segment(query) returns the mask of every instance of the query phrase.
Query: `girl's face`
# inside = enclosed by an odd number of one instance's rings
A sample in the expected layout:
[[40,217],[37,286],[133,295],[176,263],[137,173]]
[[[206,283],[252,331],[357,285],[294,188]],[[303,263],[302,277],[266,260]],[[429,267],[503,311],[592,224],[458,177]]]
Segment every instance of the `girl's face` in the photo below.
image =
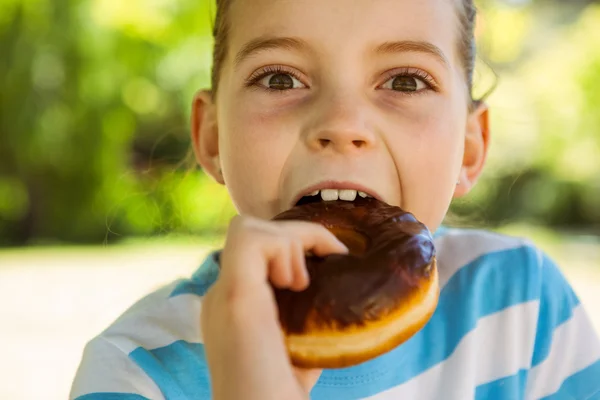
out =
[[315,186],[361,188],[385,201],[411,212],[433,231],[439,226],[453,197],[466,193],[480,174],[487,147],[487,114],[484,105],[468,113],[469,94],[458,49],[459,24],[454,0],[234,0],[229,13],[228,51],[222,68],[215,104],[205,92],[195,100],[193,135],[196,152],[203,167],[218,180],[225,182],[235,205],[241,214],[270,218],[294,205],[298,198]]

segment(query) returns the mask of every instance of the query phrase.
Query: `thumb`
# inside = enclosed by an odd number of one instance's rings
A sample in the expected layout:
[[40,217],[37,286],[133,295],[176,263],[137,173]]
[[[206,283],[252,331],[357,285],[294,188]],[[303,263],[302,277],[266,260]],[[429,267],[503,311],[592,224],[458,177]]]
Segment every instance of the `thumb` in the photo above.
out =
[[322,369],[308,369],[296,367],[293,367],[295,376],[296,376],[297,380],[308,395],[312,389],[317,382],[322,373]]

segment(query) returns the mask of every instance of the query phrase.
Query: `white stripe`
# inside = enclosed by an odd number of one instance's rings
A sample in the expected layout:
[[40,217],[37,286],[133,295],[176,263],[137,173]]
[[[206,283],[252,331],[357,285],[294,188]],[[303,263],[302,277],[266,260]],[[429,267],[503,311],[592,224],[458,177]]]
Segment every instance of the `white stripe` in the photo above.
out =
[[[181,279],[161,287],[145,296],[133,304],[118,317],[113,324],[117,324],[124,320],[125,320],[140,313],[148,313],[148,311],[153,309],[158,305],[163,304],[168,298],[177,285],[185,280]],[[107,328],[111,330],[111,327]]]
[[[497,317],[490,321],[485,321],[487,329],[478,340],[478,358],[474,360],[476,375],[475,386],[487,383],[516,374],[522,369],[529,369],[531,365],[531,357],[534,348],[537,329],[537,321],[539,313],[539,300],[535,300],[510,307],[495,314]],[[487,352],[484,358],[480,355],[483,351]]]
[[201,297],[193,294],[183,294],[155,302],[151,307],[140,310],[134,315],[124,318],[104,332],[103,336],[107,338],[118,347],[127,354],[139,347],[149,350],[160,348],[181,340],[193,343],[202,343],[201,326],[200,328]]
[[526,399],[537,399],[555,393],[560,387],[564,380],[575,373],[584,369],[600,359],[600,344],[589,319],[583,307],[579,305],[574,310],[571,318],[556,328],[553,335],[551,347],[547,358],[541,363],[529,371],[526,392]]
[[479,319],[477,327],[463,338],[455,350],[447,359],[405,383],[368,398],[374,400],[392,400],[404,398],[462,400],[474,397],[475,389],[478,385],[512,375],[530,366],[532,350],[534,342],[539,304],[537,300],[513,306],[502,311]]
[[160,390],[141,368],[134,363],[129,357],[108,341],[100,337],[89,342],[85,349],[82,361],[79,367],[69,395],[70,400],[86,394],[112,392],[136,394],[155,400],[165,399]]
[[480,257],[488,253],[512,249],[527,246],[531,246],[531,243],[523,239],[480,230],[449,229],[448,232],[439,237],[434,240],[436,251],[438,255],[439,283],[442,288],[447,282],[459,269]]

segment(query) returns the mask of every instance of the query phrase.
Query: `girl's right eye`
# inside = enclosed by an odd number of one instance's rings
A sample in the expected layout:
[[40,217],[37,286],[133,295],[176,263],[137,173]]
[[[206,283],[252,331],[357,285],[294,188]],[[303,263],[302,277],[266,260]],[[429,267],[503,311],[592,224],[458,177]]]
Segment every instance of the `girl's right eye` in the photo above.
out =
[[277,91],[281,92],[294,89],[302,89],[308,87],[302,81],[300,75],[295,70],[281,66],[276,65],[274,66],[268,66],[261,69],[252,74],[246,81],[246,86],[251,87],[256,87],[271,91]]
[[306,86],[295,77],[288,73],[279,72],[277,73],[271,73],[260,78],[255,82],[258,84],[270,90],[282,91],[286,90],[297,89],[305,88]]

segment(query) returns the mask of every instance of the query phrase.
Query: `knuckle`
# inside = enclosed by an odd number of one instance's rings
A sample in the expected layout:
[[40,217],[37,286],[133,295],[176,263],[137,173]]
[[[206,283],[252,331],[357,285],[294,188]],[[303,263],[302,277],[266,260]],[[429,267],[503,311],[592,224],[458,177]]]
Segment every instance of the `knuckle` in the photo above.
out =
[[253,217],[248,216],[236,215],[237,216],[233,217],[230,223],[230,227],[232,227],[236,229],[245,229],[254,228],[256,225],[256,219]]
[[229,224],[230,228],[235,228],[239,226],[243,221],[244,217],[243,217],[240,215],[236,215],[231,219]]
[[278,221],[278,225],[283,228],[287,230],[291,230],[300,228],[304,226],[308,226],[311,222],[300,220],[285,220],[283,221]]
[[257,218],[249,216],[237,216],[230,222],[230,231],[233,230],[236,237],[240,236],[244,238],[244,239],[258,237],[272,231],[270,228],[271,221],[263,221]]
[[228,307],[234,306],[238,305],[243,297],[243,293],[244,291],[242,286],[237,279],[231,279],[223,289],[223,300]]
[[314,226],[315,231],[317,232],[321,232],[322,234],[329,235],[333,235],[329,229],[323,225],[315,223]]
[[214,326],[215,318],[219,319],[222,324],[230,324],[227,326],[243,326],[249,316],[252,312],[248,305],[249,299],[249,291],[241,284],[229,278],[227,281],[221,281],[215,284],[212,294],[213,298],[208,304],[203,304],[201,316],[201,328],[203,332],[209,330],[210,326]]
[[229,247],[239,249],[245,246],[255,244],[261,233],[257,226],[256,222],[252,218],[237,216],[231,222],[227,234],[225,248]]
[[227,313],[234,320],[238,321],[242,318],[247,318],[254,311],[252,304],[254,303],[252,299],[256,297],[258,293],[250,291],[248,287],[242,283],[236,282],[230,282],[227,286],[223,288],[222,299]]
[[243,296],[244,289],[242,284],[240,284],[240,280],[234,276],[227,278],[220,278],[211,289],[207,293],[205,297],[210,295],[216,297],[211,300],[211,305],[217,305],[220,307],[224,307],[228,309],[233,305],[237,304]]
[[229,235],[233,234],[234,235],[238,233],[240,231],[246,229],[248,223],[247,218],[247,217],[242,216],[238,215],[234,217],[231,219],[228,232]]
[[291,239],[290,247],[292,251],[297,252],[302,251],[304,246],[302,240],[299,238],[295,237]]

